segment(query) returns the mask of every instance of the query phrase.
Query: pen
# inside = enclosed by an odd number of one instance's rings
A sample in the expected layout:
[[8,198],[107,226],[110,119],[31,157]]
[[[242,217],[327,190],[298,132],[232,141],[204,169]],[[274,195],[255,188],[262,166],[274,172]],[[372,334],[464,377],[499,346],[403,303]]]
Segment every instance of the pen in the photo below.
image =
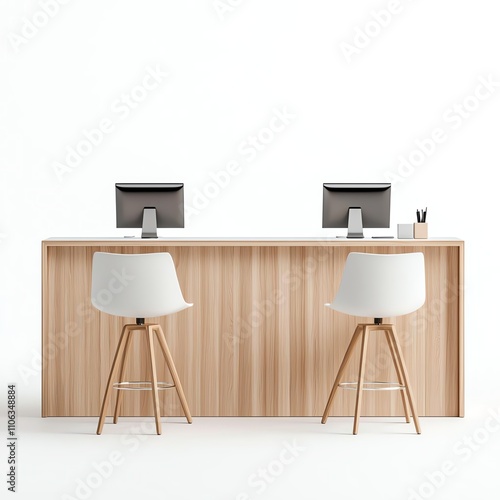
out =
[[416,212],[417,218],[417,222],[420,223],[420,211],[418,208]]
[[423,218],[422,222],[426,223],[424,222],[426,222],[427,208],[427,206],[423,212]]

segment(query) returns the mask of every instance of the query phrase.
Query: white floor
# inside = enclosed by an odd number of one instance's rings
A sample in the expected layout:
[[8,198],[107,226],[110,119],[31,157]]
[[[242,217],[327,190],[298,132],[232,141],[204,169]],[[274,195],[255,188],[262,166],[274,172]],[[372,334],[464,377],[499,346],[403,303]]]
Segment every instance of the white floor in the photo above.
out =
[[[478,489],[497,494],[500,488],[500,405],[470,411],[467,418],[421,418],[423,434],[415,435],[413,424],[405,424],[403,419],[362,418],[359,435],[352,436],[352,418],[330,418],[326,425],[321,425],[318,418],[195,418],[191,426],[180,418],[163,418],[163,435],[155,435],[153,419],[125,418],[116,425],[107,423],[102,436],[95,435],[96,418],[21,418],[18,422],[18,456],[17,499],[154,499],[185,500],[314,499],[332,498],[345,500],[468,499],[478,498]],[[0,498],[8,498],[5,483]]]

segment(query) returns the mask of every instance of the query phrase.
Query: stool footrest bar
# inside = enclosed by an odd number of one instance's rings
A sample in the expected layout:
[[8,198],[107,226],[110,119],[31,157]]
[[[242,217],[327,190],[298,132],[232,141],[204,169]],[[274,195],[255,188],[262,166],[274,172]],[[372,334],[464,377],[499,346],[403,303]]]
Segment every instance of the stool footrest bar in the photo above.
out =
[[[152,383],[148,381],[132,381],[128,382],[118,382],[113,384],[113,388],[117,390],[152,390]],[[157,386],[158,390],[164,390],[169,389],[175,387],[175,383],[165,382],[157,382]]]
[[[362,386],[362,390],[373,391],[386,390],[403,390],[407,387],[401,384],[393,382],[364,382]],[[348,390],[357,390],[358,384],[357,382],[344,382],[339,384],[340,388]]]

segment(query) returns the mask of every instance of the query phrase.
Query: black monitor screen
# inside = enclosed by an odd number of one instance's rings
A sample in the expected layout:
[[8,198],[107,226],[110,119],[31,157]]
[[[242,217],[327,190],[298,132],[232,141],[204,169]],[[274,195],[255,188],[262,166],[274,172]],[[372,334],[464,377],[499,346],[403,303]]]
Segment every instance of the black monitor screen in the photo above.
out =
[[362,224],[364,228],[390,228],[390,213],[391,183],[325,183],[323,186],[323,228],[344,228],[348,227],[348,220],[349,208],[361,208],[362,216]]
[[145,208],[156,208],[157,227],[166,228],[184,228],[184,183],[121,183],[115,185],[116,195],[116,224],[117,228],[141,228],[143,223],[143,213]]

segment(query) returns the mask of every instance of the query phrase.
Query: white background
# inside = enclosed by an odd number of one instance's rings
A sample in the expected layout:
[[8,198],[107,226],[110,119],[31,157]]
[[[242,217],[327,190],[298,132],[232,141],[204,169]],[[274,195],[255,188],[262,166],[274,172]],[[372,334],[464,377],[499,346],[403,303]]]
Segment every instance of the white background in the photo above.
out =
[[[186,205],[195,209],[183,230],[161,230],[162,236],[332,236],[340,231],[321,229],[322,182],[393,182],[391,235],[399,222],[414,222],[416,208],[428,206],[429,236],[456,236],[466,240],[466,418],[484,420],[490,408],[500,408],[499,334],[495,323],[498,298],[498,230],[500,106],[499,9],[497,0],[334,1],[322,0],[220,0],[181,1],[74,0],[51,10],[49,17],[36,1],[2,0],[0,4],[0,308],[2,387],[13,380],[18,383],[20,416],[38,418],[40,411],[40,374],[36,364],[40,349],[40,273],[41,239],[53,236],[121,236],[131,231],[115,229],[114,182],[185,182]],[[112,121],[113,129],[69,172],[55,169],[103,118]],[[242,152],[249,137],[262,133],[278,109],[294,117],[253,156]],[[401,167],[401,157],[409,158],[418,141],[427,140],[438,127],[445,136],[413,170]],[[229,162],[236,162],[238,172],[224,188],[214,188],[210,175],[225,169]],[[145,92],[136,89],[151,68],[168,73],[156,87]],[[454,482],[457,491],[474,491],[474,467]],[[118,102],[128,93],[139,99],[126,112]],[[473,97],[483,80],[494,82],[489,93],[480,87],[480,102]],[[405,485],[379,498],[404,498]],[[487,454],[498,448],[499,435],[492,435]],[[375,21],[376,14],[391,6],[395,13]],[[47,498],[59,498],[69,487],[47,492]],[[382,459],[393,458],[390,446],[379,451]],[[423,458],[418,466],[423,471],[432,466]],[[23,472],[26,486],[32,472],[27,466]],[[459,107],[466,105],[466,115],[457,119]],[[346,58],[346,46],[359,46]],[[389,230],[370,230],[366,234],[386,234]],[[433,497],[449,498],[442,488]],[[365,29],[371,33],[360,49]],[[451,434],[449,445],[462,437]],[[212,492],[203,498],[223,498]],[[333,485],[328,494],[340,493]]]

